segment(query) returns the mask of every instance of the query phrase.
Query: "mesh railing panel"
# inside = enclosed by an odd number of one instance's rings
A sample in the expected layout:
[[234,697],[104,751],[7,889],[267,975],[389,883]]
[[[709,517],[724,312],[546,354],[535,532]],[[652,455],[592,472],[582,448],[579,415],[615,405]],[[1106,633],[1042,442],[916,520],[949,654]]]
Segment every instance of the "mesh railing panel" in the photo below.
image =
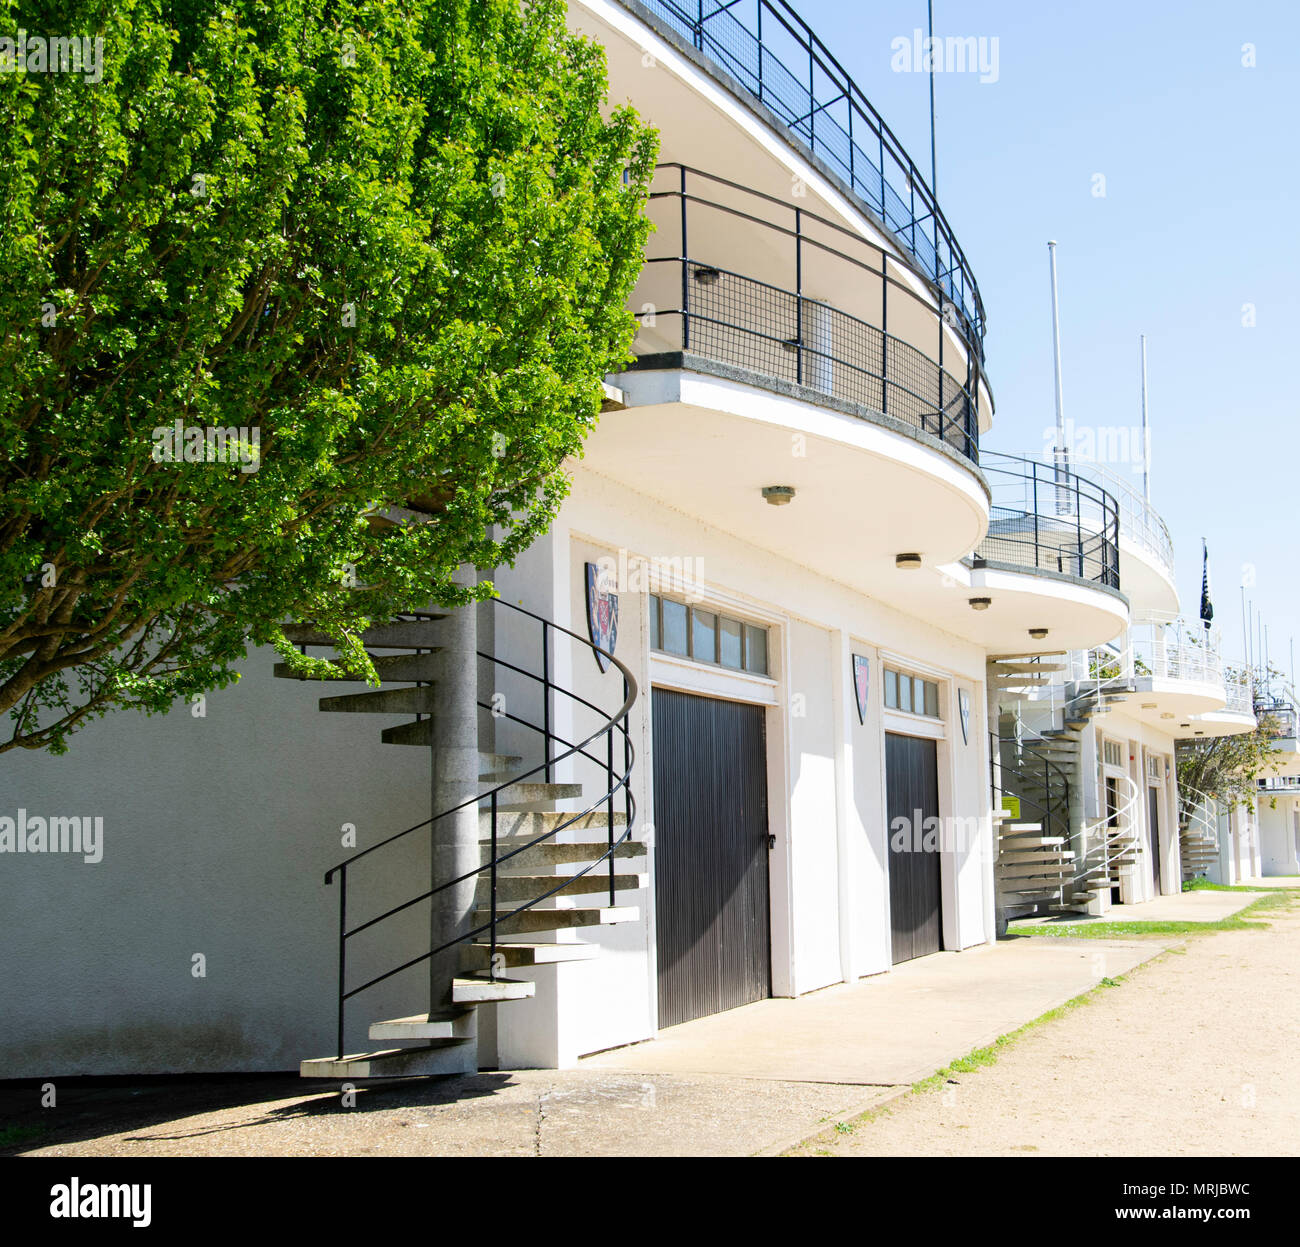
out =
[[984,326],[982,303],[972,271],[920,174],[857,86],[785,0],[639,0],[653,14],[771,110],[799,138],[841,175],[882,220],[957,308],[969,328],[971,341],[982,341]]
[[973,400],[963,385],[922,352],[863,321],[820,302],[739,275],[687,260],[689,310],[684,315],[683,347],[692,353],[793,384],[883,413],[941,439],[968,458],[979,459]]

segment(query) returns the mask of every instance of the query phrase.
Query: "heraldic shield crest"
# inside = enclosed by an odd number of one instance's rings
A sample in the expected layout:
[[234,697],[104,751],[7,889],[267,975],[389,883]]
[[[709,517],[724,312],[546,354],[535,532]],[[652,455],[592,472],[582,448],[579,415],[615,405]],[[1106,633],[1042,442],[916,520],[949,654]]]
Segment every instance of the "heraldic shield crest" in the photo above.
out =
[[870,660],[865,656],[854,654],[852,658],[853,674],[857,708],[860,724],[865,725],[867,709],[869,702],[870,680]]
[[971,703],[969,693],[963,689],[958,689],[959,716],[964,744],[969,744],[969,728],[971,709]]
[[[592,643],[610,654],[614,653],[617,641],[619,602],[617,594],[602,586],[601,571],[595,563],[587,562],[586,567],[586,598],[589,633]],[[602,673],[607,671],[611,664],[605,654],[597,652],[595,658]]]

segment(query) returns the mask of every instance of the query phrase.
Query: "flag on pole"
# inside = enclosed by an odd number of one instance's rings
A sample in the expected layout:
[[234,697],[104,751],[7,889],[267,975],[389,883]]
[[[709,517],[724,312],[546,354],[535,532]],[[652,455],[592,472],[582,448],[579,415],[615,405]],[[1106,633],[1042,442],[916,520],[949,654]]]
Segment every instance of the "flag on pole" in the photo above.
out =
[[1208,630],[1214,617],[1214,611],[1212,603],[1208,567],[1208,545],[1203,537],[1203,579],[1200,609],[1200,617]]

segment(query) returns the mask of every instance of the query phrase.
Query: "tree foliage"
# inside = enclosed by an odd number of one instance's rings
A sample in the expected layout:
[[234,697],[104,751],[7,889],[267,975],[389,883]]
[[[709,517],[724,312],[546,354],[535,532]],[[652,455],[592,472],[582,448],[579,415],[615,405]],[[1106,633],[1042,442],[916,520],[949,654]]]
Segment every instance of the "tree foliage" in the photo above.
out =
[[[0,0],[2,32],[103,37],[102,75],[22,71],[0,74],[0,483],[0,707],[13,721],[0,746],[63,749],[70,730],[119,705],[152,712],[229,682],[249,643],[273,645],[298,662],[280,627],[288,617],[319,625],[339,640],[342,663],[373,675],[356,638],[368,622],[432,601],[451,605],[492,591],[457,587],[458,565],[490,569],[511,561],[549,525],[568,487],[561,464],[579,451],[601,408],[601,377],[627,361],[634,326],[625,304],[642,262],[655,138],[629,108],[608,108],[603,50],[566,32],[563,0],[68,0],[56,5]],[[220,441],[197,462],[168,461],[157,431],[228,429],[245,461],[223,461]],[[377,523],[374,512],[395,506],[434,518],[428,523]]]
[[1255,730],[1247,733],[1178,742],[1176,755],[1180,805],[1180,822],[1186,824],[1202,793],[1228,807],[1244,805],[1253,812],[1259,791],[1257,780],[1277,771],[1273,745],[1280,734],[1278,720],[1266,714],[1260,716]]

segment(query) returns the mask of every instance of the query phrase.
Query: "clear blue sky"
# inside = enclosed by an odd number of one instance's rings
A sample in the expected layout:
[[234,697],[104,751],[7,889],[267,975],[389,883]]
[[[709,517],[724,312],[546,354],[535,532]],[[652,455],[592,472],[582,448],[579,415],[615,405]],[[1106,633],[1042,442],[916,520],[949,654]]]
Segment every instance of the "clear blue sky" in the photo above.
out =
[[[990,448],[1039,449],[1054,419],[1047,239],[1058,240],[1066,415],[1078,426],[1140,426],[1139,334],[1148,336],[1153,501],[1173,533],[1184,612],[1196,615],[1200,590],[1200,537],[1208,537],[1213,595],[1228,659],[1242,653],[1242,567],[1253,564],[1258,582],[1247,591],[1269,625],[1274,664],[1287,668],[1289,638],[1300,640],[1297,502],[1300,488],[1300,8],[1296,0],[1143,0],[1049,3],[1032,0],[935,0],[935,33],[998,39],[998,81],[984,84],[975,73],[937,75],[938,198],[979,280],[988,318],[987,361],[998,407]],[[891,42],[926,25],[926,0],[794,0],[795,7],[852,74],[921,167],[929,169],[928,78],[891,70]],[[1243,68],[1242,45],[1256,45],[1256,68]],[[1256,305],[1257,327],[1241,324],[1246,303]],[[1093,196],[1095,173],[1106,176],[1105,198]]]

